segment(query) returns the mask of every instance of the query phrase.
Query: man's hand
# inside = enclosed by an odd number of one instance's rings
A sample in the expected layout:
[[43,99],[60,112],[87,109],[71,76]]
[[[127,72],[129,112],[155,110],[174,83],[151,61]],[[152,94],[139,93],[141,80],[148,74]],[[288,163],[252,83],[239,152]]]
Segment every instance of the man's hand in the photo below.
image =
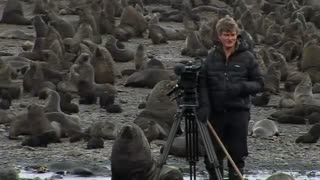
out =
[[199,120],[199,121],[204,122],[206,122],[208,118],[209,114],[209,108],[207,107],[203,107],[199,108],[197,112],[197,116]]

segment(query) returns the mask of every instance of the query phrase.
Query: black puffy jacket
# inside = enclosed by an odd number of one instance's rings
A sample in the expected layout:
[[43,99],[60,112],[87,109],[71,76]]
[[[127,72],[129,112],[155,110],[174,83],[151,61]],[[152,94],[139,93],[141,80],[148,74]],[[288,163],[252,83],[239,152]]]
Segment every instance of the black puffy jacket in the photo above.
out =
[[[264,84],[262,75],[254,55],[249,50],[248,44],[243,41],[238,40],[236,48],[233,54],[230,55],[228,61],[226,61],[226,57],[221,44],[214,47],[213,51],[210,52],[201,69],[199,75],[199,103],[200,107],[210,107],[211,111],[238,110],[249,110],[251,104],[250,100],[250,96],[259,92],[262,91]],[[238,87],[233,89],[229,87]],[[229,93],[235,91],[238,93]],[[237,94],[234,96],[230,95],[232,94]]]

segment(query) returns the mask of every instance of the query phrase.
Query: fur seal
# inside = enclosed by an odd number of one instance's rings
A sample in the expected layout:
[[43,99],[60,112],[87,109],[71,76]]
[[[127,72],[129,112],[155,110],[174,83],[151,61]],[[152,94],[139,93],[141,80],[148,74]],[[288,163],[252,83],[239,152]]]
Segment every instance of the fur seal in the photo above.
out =
[[81,80],[80,80],[77,85],[78,93],[80,97],[79,102],[79,104],[96,104],[98,95],[94,92],[94,88],[93,84],[88,82],[89,81]]
[[278,103],[278,107],[281,108],[292,108],[296,106],[297,105],[293,97],[290,93],[286,93],[282,96],[281,97]]
[[45,132],[48,132],[53,131],[53,127],[51,126],[50,122],[46,116],[45,114],[42,106],[36,104],[32,104],[26,109],[28,110],[27,114],[22,114],[18,116],[16,120],[13,121],[10,125],[9,134],[9,138],[11,139],[15,139],[19,135],[39,135]]
[[278,60],[278,62],[273,62],[268,68],[267,73],[265,79],[265,85],[264,87],[265,91],[268,91],[276,94],[279,93],[280,89],[280,84],[281,74],[280,70],[281,66],[281,64]]
[[289,74],[286,81],[285,82],[284,86],[286,91],[290,92],[294,92],[294,91],[296,87],[303,79],[305,75],[303,72],[298,71],[294,71],[290,73]]
[[101,44],[102,40],[97,24],[96,19],[94,17],[92,10],[89,8],[82,8],[80,9],[79,10],[79,24],[86,23],[87,23],[91,26],[92,30],[93,37],[92,41],[98,44]]
[[44,21],[42,17],[42,16],[37,15],[35,16],[34,17],[32,23],[34,27],[36,35],[37,38],[46,37],[48,32],[48,26]]
[[[163,80],[158,83],[151,91],[150,95],[148,96],[145,109],[138,115],[134,121],[134,123],[138,125],[145,132],[148,139],[150,140],[155,138],[160,139],[166,138],[171,128],[173,121],[173,117],[177,110],[176,102],[170,101],[170,97],[165,94],[174,86],[174,81],[167,80]],[[181,134],[181,128],[179,130],[178,134]],[[150,121],[156,122],[154,123]]]
[[[136,125],[132,123],[126,123],[122,127],[118,137],[114,142],[112,149],[111,159],[111,163],[112,179],[115,180],[124,180],[122,179],[131,180],[136,179],[153,180],[155,175],[154,173],[156,168],[153,160],[151,155],[150,146],[142,130]],[[130,164],[134,164],[133,168]],[[141,173],[135,173],[139,171]]]
[[308,115],[304,117],[307,119],[307,120],[309,124],[313,124],[320,123],[320,113],[318,112],[313,112]]
[[279,134],[278,126],[277,125],[274,121],[265,119],[264,120],[260,120],[256,122],[255,123],[252,128],[252,135],[253,137],[266,138],[273,136],[278,136]]
[[149,33],[149,37],[154,45],[155,44],[167,43],[167,39],[165,31],[164,31],[160,25],[156,24],[149,24],[148,27]]
[[7,62],[2,58],[0,58],[0,80],[1,84],[6,84],[8,85],[13,82],[12,81],[11,75],[13,71],[13,70]]
[[280,47],[279,52],[285,56],[287,62],[291,62],[300,56],[301,51],[299,46],[296,42],[292,41],[288,41],[286,42]]
[[58,16],[54,11],[50,10],[48,14],[49,19],[49,24],[55,28],[59,33],[61,35],[62,39],[67,38],[72,38],[74,36],[75,32],[74,28],[71,23]]
[[8,167],[10,168],[5,168],[0,170],[0,179],[3,180],[19,180],[19,174],[17,170],[13,168],[12,168]]
[[294,94],[294,99],[296,103],[301,104],[311,103],[313,101],[312,84],[311,79],[308,73],[304,73],[304,77],[303,80],[299,83],[295,89]]
[[320,137],[320,124],[318,123],[316,124],[314,124],[309,131],[305,134],[297,138],[295,142],[298,143],[316,143]]
[[24,15],[23,11],[22,6],[19,1],[20,0],[8,0],[5,5],[0,23],[12,24],[21,25],[31,25],[31,21],[25,18]]
[[143,87],[152,88],[159,82],[163,80],[169,80],[171,79],[169,74],[166,70],[162,69],[154,68],[149,68],[151,69],[147,69],[137,72],[136,72],[129,76],[125,84],[126,87]]
[[101,121],[97,122],[94,122],[90,127],[85,130],[85,133],[89,134],[92,137],[97,137],[102,138],[106,140],[112,140],[116,139],[117,136],[119,132],[119,126],[116,124],[112,122],[108,121]]
[[123,46],[125,45],[120,45],[119,47],[119,44],[121,44],[114,36],[110,35],[109,35],[105,38],[107,39],[105,45],[106,49],[109,51],[113,58],[115,62],[127,62],[133,59],[134,59],[134,52],[130,49],[126,47]]
[[[169,155],[172,155],[178,157],[187,157],[186,142],[186,138],[184,134],[183,136],[175,137],[173,143],[169,151]],[[202,157],[206,154],[205,149],[202,143],[200,143],[200,139],[198,143],[199,151],[199,156]],[[165,146],[162,146],[160,150],[160,154],[161,152],[162,154],[165,147]]]
[[283,173],[277,173],[275,174],[274,174],[268,177],[266,180],[295,180],[293,179],[295,178],[290,175]]
[[114,104],[115,100],[115,96],[107,93],[102,93],[104,94],[99,95],[99,104],[101,108],[106,108],[110,105]]
[[122,179],[131,180],[138,179],[151,180],[155,179],[158,171],[160,171],[160,179],[167,180],[171,179],[175,179],[182,180],[183,178],[181,173],[175,169],[170,168],[166,170],[164,169],[159,170],[156,166],[155,162],[152,157],[151,153],[150,146],[142,130],[136,125],[132,123],[127,123],[123,125],[117,138],[114,142],[112,149],[111,159],[111,163],[112,179],[115,180],[124,180]]
[[104,47],[100,46],[96,49],[96,51],[93,58],[92,57],[91,63],[94,69],[94,82],[100,84],[108,83],[110,84],[114,84],[116,80],[116,78],[118,74],[118,70],[114,62],[114,60],[112,56],[108,50]]
[[61,112],[49,112],[51,113],[46,113],[45,115],[51,123],[52,122],[56,122],[60,124],[61,126],[61,137],[70,137],[70,141],[73,138],[77,137],[77,140],[79,136],[82,137],[86,136],[84,135],[86,134],[82,133],[82,130],[79,124],[79,118],[78,116],[70,115],[65,114]]
[[122,109],[120,105],[118,104],[110,104],[105,107],[105,108],[108,113],[122,113],[123,110]]
[[143,45],[144,44],[139,44],[137,47],[136,52],[134,57],[135,69],[138,70],[142,67],[142,65],[146,60],[145,53],[145,49]]
[[59,92],[60,97],[61,101],[60,100],[60,105],[62,112],[63,112],[67,114],[78,113],[79,111],[79,106],[75,103],[73,103],[71,102],[73,98],[71,94],[69,93]]
[[149,55],[151,56],[148,56],[149,60],[145,61],[142,65],[140,69],[141,70],[156,68],[159,69],[165,69],[165,67],[163,63],[158,59],[156,59],[153,55]]
[[6,30],[0,33],[0,38],[6,39],[10,39],[27,40],[33,40],[35,38],[33,34],[30,34],[18,29],[13,29],[15,30]]
[[117,39],[122,40],[128,40],[129,38],[134,36],[141,37],[143,33],[147,30],[147,23],[145,19],[142,14],[139,13],[135,8],[131,6],[126,6],[122,12],[120,19],[120,23],[118,27],[116,29],[115,35]]
[[41,83],[45,82],[44,81],[44,75],[41,63],[43,62],[31,62],[30,65],[29,69],[28,69],[23,78],[23,89],[25,92],[29,92],[34,96],[38,96],[38,94],[40,90]]
[[320,46],[316,44],[313,43],[308,46],[305,46],[303,49],[301,64],[301,69],[302,71],[306,71],[310,68],[320,67],[320,63],[319,62],[315,60],[320,54]]
[[34,135],[31,136],[24,139],[21,145],[23,146],[38,147],[47,147],[48,144],[52,142],[56,143],[61,142],[59,138],[54,130],[46,132],[44,132],[40,134]]
[[47,10],[46,5],[47,7],[47,1],[41,0],[35,0],[34,3],[33,14],[47,14]]
[[275,120],[279,123],[284,124],[305,124],[307,123],[307,119],[302,116],[292,115],[283,115],[279,117]]
[[102,138],[98,137],[91,137],[87,143],[87,149],[97,149],[104,148],[104,142]]
[[9,93],[8,90],[4,89],[2,89],[0,95],[1,96],[0,101],[0,109],[4,109],[5,110],[10,108],[12,102],[12,98]]
[[206,49],[202,43],[201,44],[200,38],[197,32],[198,31],[194,31],[190,30],[188,33],[187,37],[185,41],[184,47],[181,51],[181,55],[184,55],[193,57],[202,56],[206,56],[208,53],[207,49]]
[[8,91],[12,99],[17,99],[21,97],[22,91],[21,85],[12,81],[12,74],[14,73],[14,69],[10,66],[8,62],[7,62],[2,58],[0,58],[0,90],[2,90],[4,89]]
[[280,80],[283,81],[285,81],[287,79],[288,75],[288,65],[286,61],[284,56],[281,54],[277,52],[272,52],[274,53],[270,53],[270,54],[272,58],[273,59],[278,62],[280,62],[280,70],[281,76]]
[[253,97],[251,101],[254,106],[265,106],[269,103],[271,95],[270,92],[266,91],[264,92],[263,92],[261,96],[257,96]]

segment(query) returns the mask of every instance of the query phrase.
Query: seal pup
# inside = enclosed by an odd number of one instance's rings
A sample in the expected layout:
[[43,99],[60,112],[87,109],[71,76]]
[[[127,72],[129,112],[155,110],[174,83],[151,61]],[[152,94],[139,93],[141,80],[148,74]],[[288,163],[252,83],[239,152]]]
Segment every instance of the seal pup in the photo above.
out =
[[38,147],[47,147],[48,144],[52,142],[56,143],[60,143],[61,142],[59,138],[58,138],[56,133],[53,129],[53,131],[44,132],[40,134],[34,135],[28,137],[23,140],[21,145],[23,146]]
[[120,105],[118,104],[110,104],[105,107],[105,108],[108,113],[122,113],[123,110],[122,109]]
[[116,139],[117,136],[119,132],[119,125],[110,121],[97,121],[99,122],[94,122],[90,127],[85,130],[85,133],[89,134],[92,137],[97,137],[102,138],[106,140],[112,140]]
[[274,121],[266,119],[262,120],[260,120],[254,123],[253,127],[252,128],[252,136],[255,137],[262,138],[266,138],[274,136],[278,136],[279,134],[278,126],[277,125]]
[[89,149],[99,149],[104,148],[104,142],[102,138],[98,137],[92,137],[88,140],[86,148]]
[[93,84],[85,80],[80,80],[77,85],[78,93],[79,97],[80,95],[79,104],[96,104],[98,96],[96,92],[95,91]]
[[61,101],[60,100],[60,105],[62,112],[66,113],[67,114],[78,113],[79,111],[79,106],[75,103],[71,102],[73,98],[71,94],[69,93],[59,92],[60,97]]
[[106,38],[105,48],[109,51],[113,58],[115,62],[127,62],[133,59],[134,59],[134,52],[130,49],[126,47],[124,47],[124,45],[119,46],[119,44],[121,44],[114,36],[110,35],[109,34]]
[[262,95],[253,97],[252,97],[251,101],[254,106],[264,106],[268,105],[269,102],[271,97],[271,93],[267,91],[263,92]]
[[31,25],[31,21],[25,18],[24,15],[21,3],[20,4],[19,0],[8,0],[5,5],[0,23],[12,24],[21,25]]
[[311,79],[308,73],[304,73],[304,77],[302,81],[299,83],[295,89],[294,94],[294,99],[296,102],[297,103],[301,104],[312,103],[313,100],[312,85]]
[[309,131],[303,135],[298,137],[295,142],[298,143],[316,143],[320,137],[320,124],[318,123],[316,124],[315,124],[311,127]]

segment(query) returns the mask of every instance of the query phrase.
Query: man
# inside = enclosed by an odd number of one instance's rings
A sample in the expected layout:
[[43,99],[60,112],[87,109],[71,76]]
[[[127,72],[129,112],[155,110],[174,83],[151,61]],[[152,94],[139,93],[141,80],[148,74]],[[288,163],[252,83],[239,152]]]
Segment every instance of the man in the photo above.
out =
[[[245,163],[244,159],[248,154],[247,142],[248,124],[250,117],[250,95],[257,93],[262,91],[264,85],[262,76],[254,56],[250,50],[248,44],[239,37],[239,29],[234,19],[228,16],[217,21],[216,30],[218,34],[219,42],[209,54],[200,72],[199,79],[199,103],[198,116],[200,120],[205,122],[208,119],[226,147],[230,155],[242,174]],[[225,154],[212,136],[212,138],[220,166],[219,168],[223,176],[223,161]],[[210,180],[217,179],[214,166],[208,162],[208,158],[204,157],[207,170],[210,176]],[[236,172],[228,161],[229,173],[229,180],[236,180],[240,179]]]

